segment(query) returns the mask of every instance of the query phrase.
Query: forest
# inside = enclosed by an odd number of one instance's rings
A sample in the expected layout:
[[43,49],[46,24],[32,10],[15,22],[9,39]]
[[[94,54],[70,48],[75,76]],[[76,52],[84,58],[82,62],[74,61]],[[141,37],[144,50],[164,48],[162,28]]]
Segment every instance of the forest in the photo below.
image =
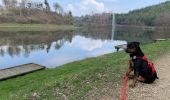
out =
[[145,8],[139,9],[132,11],[128,12],[130,13],[124,14],[116,14],[116,23],[122,25],[134,25],[151,26],[170,26],[170,16],[169,18],[170,14],[170,1],[168,1],[157,5],[153,5]]

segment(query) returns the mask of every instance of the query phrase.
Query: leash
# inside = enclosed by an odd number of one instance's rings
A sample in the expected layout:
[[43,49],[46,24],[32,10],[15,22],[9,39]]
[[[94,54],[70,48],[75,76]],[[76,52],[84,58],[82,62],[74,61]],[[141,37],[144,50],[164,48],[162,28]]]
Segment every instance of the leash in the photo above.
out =
[[122,100],[126,100],[126,86],[128,78],[129,77],[125,76],[124,81],[124,85],[122,89]]

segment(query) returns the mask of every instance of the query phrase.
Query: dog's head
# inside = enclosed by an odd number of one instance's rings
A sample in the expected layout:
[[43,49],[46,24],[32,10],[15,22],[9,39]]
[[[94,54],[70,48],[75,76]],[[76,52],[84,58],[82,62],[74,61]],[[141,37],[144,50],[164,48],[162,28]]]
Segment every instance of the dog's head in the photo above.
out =
[[138,42],[129,42],[127,45],[127,47],[125,51],[128,53],[133,54],[139,51],[137,50],[140,49],[140,43]]

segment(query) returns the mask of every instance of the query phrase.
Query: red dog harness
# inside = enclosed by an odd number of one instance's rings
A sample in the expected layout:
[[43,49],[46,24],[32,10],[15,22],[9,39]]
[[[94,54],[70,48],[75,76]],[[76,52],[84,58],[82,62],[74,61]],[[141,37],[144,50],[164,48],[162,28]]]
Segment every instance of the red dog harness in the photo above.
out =
[[148,68],[151,68],[152,72],[152,76],[156,71],[154,65],[150,60],[149,62],[146,56],[142,56],[144,57],[137,57],[137,59],[141,59],[147,62],[148,64]]
[[[144,57],[136,57],[136,59],[141,59],[147,62],[148,64],[148,69],[149,67],[152,71],[152,76],[156,71],[154,65],[150,60],[149,62],[146,56],[142,56]],[[129,61],[129,64],[133,64],[133,62],[131,58]]]

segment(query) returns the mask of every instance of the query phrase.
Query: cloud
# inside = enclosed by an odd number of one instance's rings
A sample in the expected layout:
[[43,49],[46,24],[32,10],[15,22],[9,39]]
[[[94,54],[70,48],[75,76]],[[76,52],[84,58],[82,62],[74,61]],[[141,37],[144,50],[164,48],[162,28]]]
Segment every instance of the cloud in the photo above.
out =
[[68,4],[66,9],[69,11],[69,10],[74,11],[75,9],[73,5],[74,4]]
[[79,3],[81,4],[79,5],[81,10],[82,10],[86,12],[92,11],[97,12],[103,12],[105,8],[105,6],[103,2],[98,2],[95,0],[83,0]]
[[93,50],[102,48],[104,42],[101,40],[94,40],[90,38],[80,37],[81,36],[76,36],[70,45],[70,46],[74,46],[74,48],[76,48],[80,49],[84,51],[89,51],[87,52],[92,51],[93,51]]
[[68,54],[62,54],[60,55],[59,55],[52,57],[47,60],[46,60],[41,64],[49,67],[52,67],[59,66],[70,62],[76,61],[78,59],[82,59],[74,55]]
[[104,11],[105,6],[103,2],[98,2],[95,0],[82,0],[81,5],[82,6],[87,7],[88,5],[89,8],[93,8],[94,10],[103,11]]
[[103,2],[117,2],[119,0],[100,0]]
[[[80,2],[72,4],[68,4],[66,9],[68,10],[72,10],[70,11],[77,13],[75,14],[83,15],[93,13],[91,12],[97,13],[101,13],[105,11],[106,10],[104,2],[99,1],[95,0],[81,0]],[[78,8],[80,9],[75,9]]]
[[100,40],[90,40],[89,38],[89,41],[82,41],[79,43],[79,47],[83,49],[84,50],[89,51],[93,51],[93,50],[101,48],[103,45],[102,41]]

